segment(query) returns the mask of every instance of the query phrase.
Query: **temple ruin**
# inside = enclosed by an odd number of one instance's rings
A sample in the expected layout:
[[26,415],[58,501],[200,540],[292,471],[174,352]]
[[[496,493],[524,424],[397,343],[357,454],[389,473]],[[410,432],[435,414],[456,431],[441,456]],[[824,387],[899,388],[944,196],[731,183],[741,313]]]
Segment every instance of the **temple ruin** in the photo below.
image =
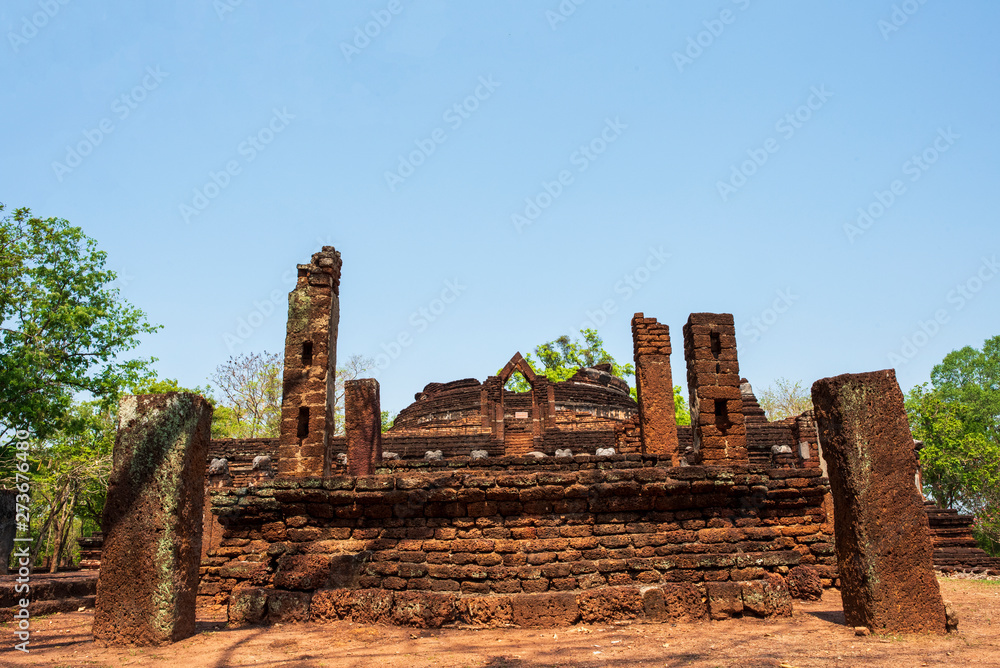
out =
[[[428,626],[450,623],[539,625],[584,621],[708,619],[791,614],[791,597],[785,578],[794,568],[806,574],[794,582],[837,583],[827,480],[821,467],[816,426],[810,414],[768,423],[747,381],[740,377],[733,318],[727,314],[692,314],[683,329],[693,425],[676,425],[669,327],[639,312],[632,320],[638,403],[608,365],[582,368],[566,381],[551,382],[515,353],[496,375],[427,384],[398,415],[392,428],[376,438],[371,423],[378,410],[377,383],[371,379],[352,384],[346,406],[347,436],[332,436],[331,412],[341,260],[335,249],[326,246],[299,270],[299,282],[290,295],[281,435],[277,441],[216,441],[211,457],[226,457],[231,482],[212,485],[200,595],[228,604],[232,624],[340,618]],[[275,474],[254,473],[250,458],[266,455]],[[517,372],[530,388],[518,393],[504,387]]]
[[[211,440],[207,454],[198,597],[227,607],[230,624],[262,624],[340,619],[431,627],[448,624],[541,626],[584,622],[716,620],[745,615],[767,617],[791,614],[792,598],[817,599],[825,587],[842,585],[834,534],[834,504],[819,428],[812,412],[769,422],[740,367],[732,314],[692,313],[681,328],[692,424],[676,424],[669,325],[639,312],[631,319],[637,398],[607,364],[584,368],[558,383],[536,373],[517,351],[495,375],[426,384],[382,434],[378,381],[362,378],[345,384],[345,435],[335,435],[333,411],[342,257],[329,245],[298,267],[298,281],[289,295],[280,438]],[[999,566],[968,546],[968,518],[928,509],[931,523],[908,507],[911,524],[923,526],[919,551],[925,571],[931,552],[987,570]],[[865,520],[865,510],[840,503],[841,524]],[[888,628],[877,605],[858,617],[859,622]],[[898,449],[909,431],[894,434],[893,457],[916,457]],[[507,389],[515,373],[524,379],[527,391]]]

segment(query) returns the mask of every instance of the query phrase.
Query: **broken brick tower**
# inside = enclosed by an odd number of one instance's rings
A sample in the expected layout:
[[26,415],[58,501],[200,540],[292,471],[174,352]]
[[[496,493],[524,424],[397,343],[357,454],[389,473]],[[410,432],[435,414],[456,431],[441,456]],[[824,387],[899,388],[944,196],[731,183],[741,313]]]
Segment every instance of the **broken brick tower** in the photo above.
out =
[[746,429],[742,401],[734,322],[732,314],[691,313],[683,329],[685,353],[692,419],[694,462],[703,465],[747,465]]
[[656,318],[646,318],[643,313],[636,313],[632,319],[636,384],[639,410],[639,421],[643,454],[655,454],[669,459],[672,465],[679,465],[680,457],[672,377],[670,363],[671,345],[668,325],[657,323]]
[[340,254],[331,246],[324,246],[320,252],[313,255],[310,263],[298,265],[297,285],[289,294],[287,330],[284,356],[283,393],[279,446],[278,475],[284,477],[328,477],[331,473],[331,439],[335,428],[333,411],[335,392],[336,349],[339,321],[339,291],[342,261]]

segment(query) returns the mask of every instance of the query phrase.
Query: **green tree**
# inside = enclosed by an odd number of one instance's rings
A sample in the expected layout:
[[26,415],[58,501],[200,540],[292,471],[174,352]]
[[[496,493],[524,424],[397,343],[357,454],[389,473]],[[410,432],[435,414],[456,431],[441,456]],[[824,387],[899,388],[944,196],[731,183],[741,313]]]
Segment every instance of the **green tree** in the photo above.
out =
[[282,360],[279,354],[270,354],[266,352],[259,353],[240,354],[219,365],[211,378],[218,386],[222,395],[217,409],[218,415],[213,418],[213,435],[237,438],[279,437],[282,399]]
[[[634,375],[635,371],[633,363],[621,365],[603,348],[603,340],[594,329],[582,329],[583,342],[565,335],[554,340],[535,347],[536,360],[530,353],[524,357],[532,370],[543,375],[551,381],[556,382],[567,380],[575,374],[578,369],[585,367],[592,367],[598,364],[611,364],[613,376],[621,378]],[[526,380],[520,374],[514,373],[508,381],[506,388],[511,391],[522,392],[528,391],[530,387]]]
[[392,428],[396,414],[388,410],[381,410],[381,430],[383,434],[388,431]]
[[691,424],[691,418],[689,406],[684,396],[682,387],[676,384],[673,389],[674,393],[674,397],[676,420],[678,425],[686,426]]
[[106,254],[98,249],[97,242],[62,218],[33,218],[29,209],[22,208],[0,218],[0,444],[9,444],[16,429],[24,429],[40,440],[67,428],[67,421],[76,393],[88,393],[108,406],[121,388],[142,378],[152,360],[119,360],[119,355],[139,345],[139,335],[160,329],[147,323],[144,313],[120,297],[118,289],[111,286],[117,274],[105,268]]
[[[525,360],[536,374],[541,374],[553,382],[557,382],[569,379],[581,368],[593,366],[597,364],[610,364],[614,376],[622,378],[635,375],[635,366],[631,363],[620,365],[604,348],[602,339],[594,329],[584,329],[580,331],[584,341],[573,340],[566,334],[554,340],[537,346],[534,351],[537,359],[530,354],[525,356]],[[690,412],[681,386],[673,386],[674,398],[677,421],[677,425],[691,425]],[[517,392],[525,392],[530,390],[530,385],[520,373],[514,372],[505,385],[506,390]],[[637,399],[635,387],[630,387],[630,393],[633,399]]]
[[[83,530],[93,531],[99,528],[112,464],[112,455],[115,436],[115,415],[109,408],[96,401],[74,403],[65,416],[64,428],[41,439],[31,439],[28,452],[31,484],[30,515],[34,540],[31,547],[31,561],[35,564],[40,554],[49,556],[49,572],[56,572],[59,567],[71,565],[75,547],[74,539]],[[2,482],[9,486],[13,484],[12,476],[5,476]]]
[[793,381],[779,377],[769,386],[763,390],[758,398],[759,403],[769,421],[780,420],[798,415],[813,408],[811,397],[803,386],[801,381]]
[[906,405],[913,436],[924,443],[920,456],[925,491],[939,506],[954,508],[970,513],[976,518],[974,530],[981,546],[994,554],[1000,553],[1000,335],[986,340],[981,350],[968,346],[950,353],[931,371],[931,383],[916,386],[907,394]]

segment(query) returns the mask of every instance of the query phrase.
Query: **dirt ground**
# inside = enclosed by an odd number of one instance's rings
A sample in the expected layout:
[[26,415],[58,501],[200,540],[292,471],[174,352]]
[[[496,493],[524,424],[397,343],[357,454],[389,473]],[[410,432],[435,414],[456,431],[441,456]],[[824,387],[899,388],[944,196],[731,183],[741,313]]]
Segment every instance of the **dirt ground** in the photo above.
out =
[[207,610],[200,611],[198,635],[162,648],[107,649],[95,646],[89,634],[94,611],[56,614],[34,620],[30,654],[15,651],[12,625],[0,625],[0,666],[92,667],[144,666],[199,667],[259,666],[264,667],[293,666],[306,668],[362,666],[372,668],[427,666],[509,668],[533,666],[619,666],[781,668],[880,666],[1000,666],[1000,581],[941,579],[942,594],[960,614],[959,633],[946,636],[857,637],[844,623],[839,592],[829,590],[820,602],[796,602],[794,616],[776,621],[744,619],[698,624],[584,625],[551,629],[454,629],[425,630],[346,623],[283,625],[264,628],[226,629],[217,611],[214,620]]

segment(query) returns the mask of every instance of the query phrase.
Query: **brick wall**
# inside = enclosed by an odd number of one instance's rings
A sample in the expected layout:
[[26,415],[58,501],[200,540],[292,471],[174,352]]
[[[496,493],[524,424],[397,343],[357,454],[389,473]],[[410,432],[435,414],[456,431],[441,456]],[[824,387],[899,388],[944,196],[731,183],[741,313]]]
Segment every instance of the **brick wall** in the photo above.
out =
[[823,531],[826,482],[817,469],[780,469],[659,466],[655,458],[618,454],[612,458],[576,457],[565,463],[527,458],[502,458],[456,462],[388,462],[371,477],[335,476],[327,480],[275,481],[259,487],[212,491],[213,510],[225,526],[225,537],[204,570],[202,594],[225,594],[242,585],[308,592],[329,587],[444,592],[474,595],[584,590],[608,585],[750,581],[803,563],[815,567],[828,586],[836,576],[832,537]]

